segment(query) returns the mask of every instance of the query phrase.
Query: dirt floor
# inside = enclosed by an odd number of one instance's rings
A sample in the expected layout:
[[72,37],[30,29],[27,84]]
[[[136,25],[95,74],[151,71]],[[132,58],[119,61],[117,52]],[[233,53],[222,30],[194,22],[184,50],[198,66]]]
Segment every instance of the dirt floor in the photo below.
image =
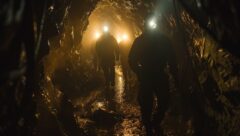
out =
[[[137,96],[138,84],[135,77],[129,78],[128,82],[125,82],[121,66],[115,66],[115,87],[106,87],[103,85],[98,88],[94,90],[91,90],[89,94],[82,97],[76,97],[70,101],[67,97],[61,96],[61,100],[59,108],[54,108],[50,106],[46,106],[46,102],[41,102],[38,107],[39,111],[39,121],[37,129],[37,135],[41,136],[60,135],[67,136],[77,135],[100,136],[145,136],[144,129],[141,123],[140,113],[139,106],[137,102]],[[183,135],[190,136],[194,133],[191,128],[191,121],[184,123],[179,123],[182,122],[180,117],[171,115],[168,111],[164,120],[162,124],[166,136],[181,136]]]

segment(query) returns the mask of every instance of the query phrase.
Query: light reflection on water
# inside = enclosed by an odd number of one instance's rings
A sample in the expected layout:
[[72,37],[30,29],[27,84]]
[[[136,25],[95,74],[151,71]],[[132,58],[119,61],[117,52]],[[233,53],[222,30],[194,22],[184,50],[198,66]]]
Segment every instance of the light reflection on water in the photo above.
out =
[[121,66],[116,66],[115,69],[115,99],[118,104],[120,104],[124,103],[124,93],[125,95],[124,90],[125,85],[124,81],[123,74]]
[[[112,103],[106,99],[102,99],[102,95],[104,98],[104,92],[101,87],[98,91],[96,91],[92,92],[88,97],[79,98],[76,102],[76,104],[80,106],[78,115],[77,120],[80,125],[81,128],[86,128],[87,131],[94,131],[94,133],[98,136],[112,135],[115,136],[140,136],[145,134],[143,134],[144,132],[142,126],[140,122],[140,111],[138,106],[128,101],[125,96],[127,94],[125,88],[125,80],[123,75],[122,68],[121,66],[115,66],[115,76],[114,99],[114,104],[116,104],[116,108],[115,111],[110,111],[110,110],[108,106],[108,102]],[[102,128],[97,128],[99,127],[94,125],[94,120],[92,123],[90,119],[83,117],[86,115],[87,117],[88,112],[85,113],[85,109],[88,109],[89,106],[91,106],[91,111],[95,111],[99,109],[106,111],[107,115],[109,112],[110,114],[108,115],[116,117],[111,113],[115,113],[120,115],[124,117],[113,125],[106,129]],[[101,118],[105,117],[106,113],[104,115],[99,118]],[[92,128],[90,129],[87,127],[91,126]]]
[[[119,112],[123,113],[126,117],[127,116],[131,115],[135,117],[133,117],[124,119],[115,126],[115,135],[118,136],[138,136],[142,134],[143,132],[139,120],[139,109],[136,107],[132,107],[134,106],[127,102],[126,103],[125,96],[126,92],[125,91],[125,82],[121,66],[115,66],[115,99],[117,103],[119,108]],[[137,113],[138,115],[136,115]]]

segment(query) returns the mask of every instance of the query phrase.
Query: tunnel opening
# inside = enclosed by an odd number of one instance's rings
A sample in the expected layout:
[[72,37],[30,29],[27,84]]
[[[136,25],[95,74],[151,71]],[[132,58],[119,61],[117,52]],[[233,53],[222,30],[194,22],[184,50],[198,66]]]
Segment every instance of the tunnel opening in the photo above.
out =
[[[49,54],[46,58],[44,64],[45,68],[44,69],[45,78],[43,82],[43,86],[44,90],[42,94],[43,98],[48,106],[48,107],[59,120],[63,123],[70,120],[70,126],[75,124],[89,133],[95,135],[105,134],[109,135],[116,134],[122,134],[143,133],[141,128],[134,128],[134,126],[141,126],[138,118],[139,114],[139,110],[136,103],[136,92],[134,91],[127,96],[129,98],[123,98],[124,79],[121,72],[117,67],[116,70],[118,84],[116,101],[121,102],[125,99],[131,100],[133,105],[125,103],[118,103],[126,106],[121,106],[118,108],[124,109],[123,113],[113,113],[109,108],[109,102],[105,100],[104,91],[104,82],[102,70],[96,71],[94,65],[95,43],[104,31],[104,27],[108,27],[110,35],[112,34],[118,43],[123,42],[130,49],[132,42],[137,36],[141,34],[144,15],[136,14],[135,8],[131,2],[114,1],[102,0],[104,1],[99,1],[85,19],[89,21],[82,31],[82,37],[77,37],[74,34],[74,28],[68,25],[65,26],[64,31],[59,41],[53,38],[49,42],[51,48]],[[98,116],[106,117],[107,123],[106,122],[107,128],[112,130],[107,132],[106,128],[101,128],[103,125],[100,120],[100,128],[97,127],[99,124]],[[136,114],[134,119],[121,121],[121,114],[129,114]],[[74,38],[80,38],[79,42],[73,46],[71,39]],[[137,87],[136,76],[132,82],[134,82],[132,89]],[[70,108],[68,111],[63,110],[64,105]],[[144,7],[149,8],[148,3],[142,4]],[[95,124],[91,125],[91,119],[95,121]],[[71,100],[70,105],[65,104],[69,100]],[[112,128],[111,125],[115,124],[117,128]],[[94,131],[89,128],[90,123],[90,127],[94,127]],[[76,119],[77,124],[74,123],[73,119]],[[74,132],[75,128],[69,129]],[[81,21],[78,25],[83,25]],[[124,128],[124,124],[128,126]],[[62,120],[61,118],[67,118]]]
[[[130,87],[125,89],[127,77],[123,77],[122,63],[117,64],[115,68],[116,81],[114,101],[110,102],[105,99],[103,72],[94,65],[94,50],[96,42],[105,30],[111,33],[119,44],[125,41],[129,49],[133,42],[144,30],[143,25],[150,12],[154,17],[160,16],[162,24],[157,24],[153,22],[149,22],[154,29],[157,25],[161,25],[161,31],[171,39],[176,52],[180,74],[179,78],[181,86],[178,91],[171,83],[172,102],[170,110],[166,114],[162,126],[166,135],[194,135],[200,129],[207,135],[239,135],[239,100],[240,76],[239,68],[240,64],[237,44],[240,42],[237,36],[239,32],[238,9],[233,1],[219,3],[195,0],[191,2],[170,0],[152,0],[148,1],[142,0],[66,0],[62,1],[54,0],[33,1],[25,0],[13,0],[4,2],[0,15],[3,19],[0,23],[0,40],[1,44],[0,51],[1,67],[0,90],[1,117],[5,122],[0,124],[0,134],[7,132],[18,134],[24,132],[42,135],[144,135],[144,129],[140,122],[140,113],[137,99],[138,81],[134,73],[129,80]],[[38,121],[36,131],[28,128],[35,128],[35,119]],[[116,106],[118,110],[112,112],[111,107]],[[226,13],[230,20],[226,19]],[[222,5],[226,8],[224,11]]]

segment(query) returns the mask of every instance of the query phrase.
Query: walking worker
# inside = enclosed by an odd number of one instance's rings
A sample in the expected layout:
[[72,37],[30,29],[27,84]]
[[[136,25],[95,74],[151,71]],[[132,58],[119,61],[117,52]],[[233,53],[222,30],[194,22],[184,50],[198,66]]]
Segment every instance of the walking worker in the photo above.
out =
[[[137,38],[135,40],[130,51],[129,56],[129,64],[131,68],[137,76],[140,84],[140,89],[138,95],[138,99],[141,111],[142,122],[146,130],[147,135],[150,136],[155,132],[154,136],[155,135],[163,135],[163,132],[160,126],[161,121],[162,121],[167,110],[169,106],[170,93],[169,90],[169,80],[167,75],[165,71],[166,65],[170,66],[170,71],[175,78],[177,74],[177,67],[175,55],[174,51],[171,44],[170,39],[160,32],[158,28],[157,23],[154,19],[147,23],[149,24],[145,24],[145,29],[141,35]],[[154,94],[157,98],[157,111],[155,115],[153,115],[153,108]]]
[[106,83],[107,87],[116,85],[115,84],[114,80],[115,78],[115,70],[114,68],[115,64],[115,59],[119,60],[118,45],[116,39],[110,34],[107,26],[104,26],[103,31],[104,29],[104,33],[103,34],[96,43],[96,51],[97,55],[100,65],[103,70]]

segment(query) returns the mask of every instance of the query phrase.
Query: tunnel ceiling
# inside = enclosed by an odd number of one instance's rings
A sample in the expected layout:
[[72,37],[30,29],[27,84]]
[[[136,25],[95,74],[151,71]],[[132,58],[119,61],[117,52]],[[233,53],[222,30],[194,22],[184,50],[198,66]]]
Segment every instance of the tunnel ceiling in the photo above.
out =
[[[239,42],[237,37],[236,39],[236,35],[238,35],[238,29],[233,28],[239,28],[239,25],[234,22],[238,22],[237,16],[239,15],[236,11],[240,8],[238,8],[239,2],[235,1],[231,2],[226,2],[222,1],[214,7],[214,1],[192,1],[188,3],[184,0],[178,1],[183,7],[200,25],[203,28],[221,45],[225,48],[233,53],[238,56],[237,50],[234,51],[233,49],[238,47],[236,46]],[[152,9],[156,4],[157,0],[123,0],[125,1],[119,0],[93,0],[89,1],[85,0],[86,1],[78,1],[79,4],[73,4],[79,8],[79,5],[82,5],[80,9],[88,9],[84,12],[89,14],[83,17],[83,18],[89,15],[95,8],[100,8],[95,3],[105,3],[105,5],[110,5],[112,8],[119,9],[124,16],[125,13],[124,19],[129,21],[136,22],[135,25],[140,26],[144,17],[146,17],[146,13]],[[225,12],[226,13],[232,16],[229,16],[231,21],[224,21],[220,24],[214,22],[221,22],[226,16]],[[211,21],[213,24],[209,27],[206,22],[208,22],[208,14],[205,13],[211,13],[210,16]],[[221,5],[224,5],[224,3],[229,6],[223,10],[222,9]],[[87,22],[81,31],[86,30]],[[236,3],[235,5],[231,5],[231,3]],[[228,41],[232,41],[229,45]],[[228,31],[227,29],[235,31]],[[163,0],[157,1],[162,2]],[[202,10],[205,8],[207,10]],[[77,15],[79,18],[79,14]],[[80,13],[76,12],[74,13]],[[216,14],[219,13],[219,15]]]
[[101,0],[103,1],[99,1],[95,8],[91,13],[88,19],[88,27],[87,27],[85,32],[84,33],[83,40],[82,44],[85,45],[93,44],[94,43],[96,39],[93,39],[94,34],[97,33],[101,32],[101,28],[105,25],[109,26],[110,28],[110,33],[114,35],[117,40],[120,34],[126,34],[130,37],[131,43],[135,37],[141,32],[141,26],[143,21],[143,17],[147,12],[147,10],[141,10],[141,13],[136,10],[151,8],[151,1],[150,3],[146,3],[144,4],[140,2],[138,2],[138,6],[134,6],[134,1],[119,1]]
[[[35,23],[36,32],[36,36],[41,37],[42,30],[41,31],[42,22],[51,22],[53,25],[57,23],[58,27],[65,26],[70,23],[74,28],[75,34],[76,43],[78,43],[82,37],[83,32],[86,28],[88,23],[87,23],[86,19],[97,6],[96,6],[98,2],[106,3],[110,3],[112,7],[122,9],[121,12],[128,12],[134,13],[134,17],[130,14],[131,16],[124,16],[130,20],[132,17],[136,20],[138,20],[136,24],[141,24],[141,21],[144,17],[146,11],[150,11],[151,7],[156,6],[156,0],[123,0],[125,1],[117,0],[44,0],[40,1],[32,1],[34,18]],[[182,6],[200,25],[203,28],[225,48],[239,57],[238,46],[239,42],[239,38],[237,38],[239,31],[239,12],[239,5],[240,5],[238,0],[228,1],[221,0],[218,4],[214,1],[197,1],[193,0],[189,1],[183,0],[176,1],[182,5]],[[16,2],[13,0],[14,2],[12,6],[10,1],[2,1],[1,3],[2,11],[0,15],[2,16],[1,25],[4,28],[0,30],[4,34],[7,29],[8,28],[4,26],[9,26],[21,23],[21,18],[26,13],[22,12],[24,5],[24,0],[20,2]],[[47,37],[51,37],[56,36],[55,32],[52,34],[50,29],[57,26],[50,26],[44,24],[44,26],[48,31]],[[207,26],[210,18],[212,24],[209,26]],[[12,10],[14,4],[17,9]],[[3,34],[3,38],[3,39],[7,39]],[[10,12],[13,15],[9,16]],[[5,7],[11,7],[8,9]],[[60,22],[64,20],[66,22]],[[158,0],[163,1],[165,0]]]
[[[123,0],[125,1],[119,0],[92,0],[95,2],[81,2],[74,4],[76,10],[70,12],[75,14],[74,17],[75,18],[72,22],[75,24],[74,28],[79,34],[74,35],[76,40],[78,37],[78,44],[81,45],[80,41],[83,40],[81,44],[92,44],[88,38],[92,36],[95,30],[88,30],[91,29],[96,29],[96,25],[99,25],[97,29],[104,24],[112,25],[115,31],[120,31],[123,26],[123,30],[127,30],[132,40],[142,32],[143,26],[144,21],[150,14],[154,16],[159,16],[163,15],[165,11],[171,9],[172,3],[171,1],[153,0]],[[113,32],[113,35],[117,36],[116,32]],[[82,15],[78,13],[83,13]],[[82,6],[84,10],[82,10]]]
[[[95,30],[91,30],[94,29],[99,29],[99,27],[105,24],[112,25],[112,31],[114,28],[115,32],[111,32],[116,36],[116,31],[121,31],[121,29],[125,29],[130,36],[131,34],[132,39],[138,35],[141,31],[142,26],[143,24],[143,20],[147,14],[153,7],[153,1],[130,0],[120,1],[122,0],[99,0],[95,6],[91,5],[88,5],[93,7],[89,8],[89,11],[85,12],[88,14],[83,18],[88,18],[88,22],[84,23],[78,23],[78,25],[84,25],[81,30],[81,34],[86,36],[81,40],[83,40],[82,44],[91,44],[90,40],[85,37],[91,37],[93,34]],[[78,21],[84,22],[82,20],[82,19]],[[77,26],[80,27],[82,26]],[[89,29],[86,28],[88,27]]]

